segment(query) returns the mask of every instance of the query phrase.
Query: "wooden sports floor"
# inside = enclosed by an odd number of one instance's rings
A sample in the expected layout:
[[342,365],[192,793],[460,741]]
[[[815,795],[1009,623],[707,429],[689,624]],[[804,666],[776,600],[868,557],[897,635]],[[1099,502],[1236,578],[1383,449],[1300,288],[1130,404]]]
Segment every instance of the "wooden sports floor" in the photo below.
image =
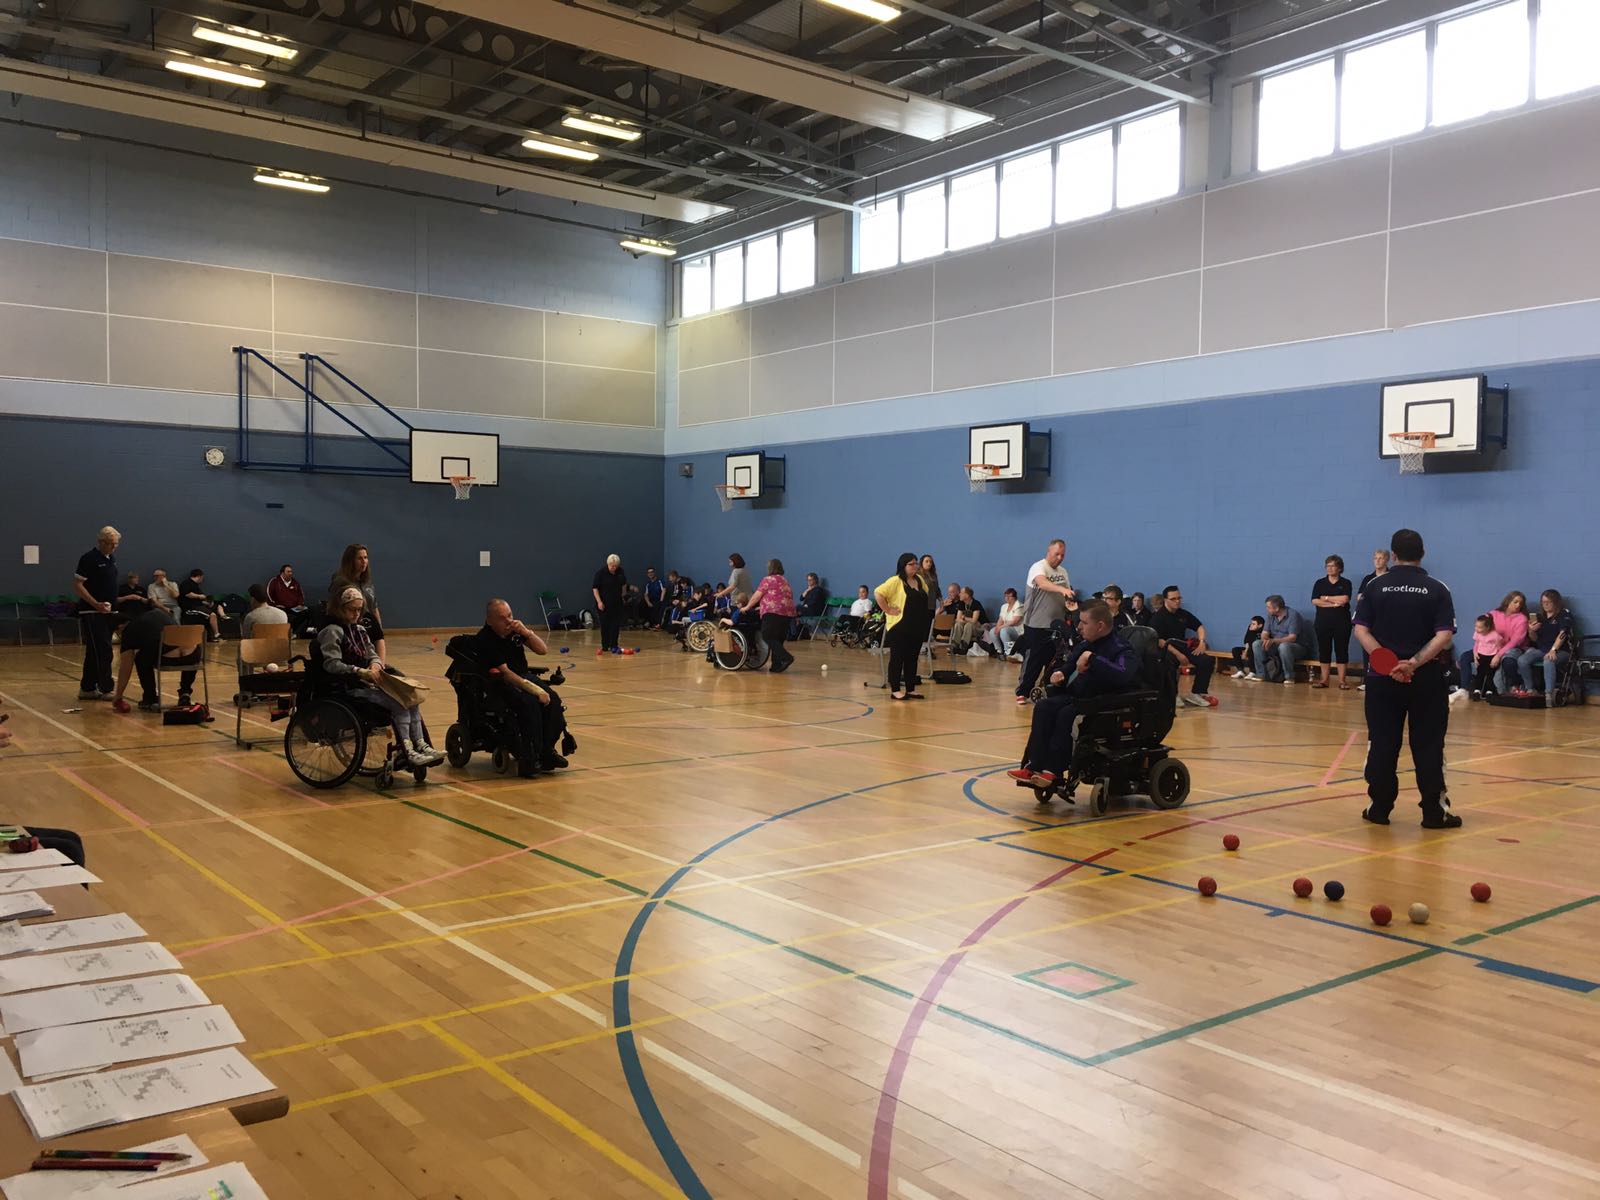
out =
[[[212,647],[216,726],[185,729],[75,701],[78,648],[0,650],[0,682],[19,747],[0,756],[5,820],[74,827],[85,834],[104,900],[135,915],[240,1022],[259,1065],[293,1097],[292,1113],[254,1133],[319,1198],[639,1197],[971,1200],[1470,1197],[1595,1198],[1600,1192],[1600,733],[1592,708],[1528,713],[1461,704],[1451,712],[1450,783],[1463,831],[1423,832],[1405,799],[1387,830],[1362,824],[1360,695],[1218,681],[1218,710],[1180,710],[1172,740],[1195,777],[1190,803],[1171,813],[1123,802],[1102,819],[1066,807],[1042,812],[1000,773],[1016,761],[1028,714],[1012,705],[1014,666],[964,659],[976,682],[899,705],[861,684],[880,670],[865,653],[800,644],[795,669],[782,676],[718,673],[657,635],[627,635],[642,655],[598,660],[587,635],[571,634],[567,696],[581,749],[564,775],[528,781],[494,775],[485,758],[377,793],[366,779],[329,793],[300,787],[272,740],[251,752],[232,745],[232,645]],[[416,635],[390,639],[395,662],[436,685],[426,714],[439,744],[454,708],[437,647]],[[1380,900],[1398,914],[1387,930],[1367,918]],[[1297,875],[1318,882],[1314,900],[1292,897]],[[1433,909],[1426,927],[1404,916],[1418,899]],[[1342,904],[1321,897],[1330,877],[1349,888]],[[1213,900],[1193,890],[1206,873],[1222,886]],[[1476,880],[1494,888],[1487,905],[1468,896]]]

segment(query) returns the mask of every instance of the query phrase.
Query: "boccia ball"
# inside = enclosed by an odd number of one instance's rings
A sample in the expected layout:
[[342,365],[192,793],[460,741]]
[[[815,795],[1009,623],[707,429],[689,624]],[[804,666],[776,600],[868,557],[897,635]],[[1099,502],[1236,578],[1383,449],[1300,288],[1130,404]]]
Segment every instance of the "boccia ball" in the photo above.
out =
[[1409,918],[1412,923],[1420,925],[1426,925],[1431,914],[1427,905],[1420,902],[1416,902],[1410,905],[1408,912]]
[[1492,894],[1492,890],[1488,884],[1483,882],[1476,882],[1471,887],[1470,892],[1474,901],[1482,903],[1488,901]]
[[1218,885],[1214,878],[1206,876],[1199,879],[1197,887],[1201,895],[1209,897],[1216,893]]
[[1345,893],[1344,885],[1340,882],[1335,880],[1331,880],[1324,884],[1323,890],[1327,899],[1331,901],[1338,901],[1342,899]]
[[276,663],[267,663],[265,669],[268,673],[275,673],[281,670],[280,666]]
[[1386,905],[1381,903],[1372,906],[1369,914],[1373,923],[1378,926],[1387,926],[1392,918],[1392,910]]
[[1240,846],[1240,840],[1237,835],[1230,833],[1223,837],[1222,842],[1224,849],[1228,851],[1237,851]]
[[1309,897],[1313,890],[1313,883],[1309,878],[1303,877],[1299,877],[1293,881],[1293,889],[1294,893],[1297,897],[1304,898]]
[[570,653],[570,647],[560,647],[559,653],[564,655]]
[[829,670],[828,664],[824,663],[825,664],[821,664],[820,669],[821,672],[825,673]]

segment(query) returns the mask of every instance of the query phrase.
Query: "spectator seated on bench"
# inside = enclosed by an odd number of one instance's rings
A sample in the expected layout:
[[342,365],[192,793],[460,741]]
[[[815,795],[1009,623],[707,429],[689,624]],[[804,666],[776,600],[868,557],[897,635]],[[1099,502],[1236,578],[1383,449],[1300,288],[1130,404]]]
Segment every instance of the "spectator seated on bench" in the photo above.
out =
[[1283,597],[1275,594],[1266,598],[1267,616],[1265,626],[1260,637],[1251,647],[1254,665],[1253,676],[1259,680],[1268,680],[1269,661],[1278,666],[1285,684],[1293,684],[1296,664],[1309,656],[1311,648],[1307,625],[1302,616],[1287,605]]

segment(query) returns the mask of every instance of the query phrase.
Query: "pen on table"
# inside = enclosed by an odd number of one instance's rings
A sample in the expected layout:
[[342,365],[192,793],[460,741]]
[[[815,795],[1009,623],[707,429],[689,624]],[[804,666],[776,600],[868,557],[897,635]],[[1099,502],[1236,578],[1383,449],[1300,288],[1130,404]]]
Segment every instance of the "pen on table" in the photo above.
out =
[[159,1162],[170,1162],[187,1161],[193,1156],[179,1152],[139,1151],[105,1151],[78,1149],[47,1149],[39,1152],[36,1157],[40,1159],[112,1159],[145,1160]]
[[154,1172],[163,1165],[160,1161],[147,1159],[89,1158],[41,1158],[34,1161],[30,1167],[31,1171],[82,1170],[124,1172]]

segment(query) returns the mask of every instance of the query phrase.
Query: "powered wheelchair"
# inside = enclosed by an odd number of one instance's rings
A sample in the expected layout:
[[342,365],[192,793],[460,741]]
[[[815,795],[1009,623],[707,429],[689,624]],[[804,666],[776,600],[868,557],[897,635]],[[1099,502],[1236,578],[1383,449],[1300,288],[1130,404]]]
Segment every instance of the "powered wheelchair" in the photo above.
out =
[[[1147,796],[1158,809],[1172,809],[1184,804],[1191,788],[1188,767],[1162,742],[1174,723],[1178,691],[1178,674],[1175,659],[1161,651],[1155,633],[1142,626],[1118,631],[1139,658],[1138,690],[1077,701],[1075,706],[1080,720],[1067,773],[1048,787],[1035,788],[1041,807],[1058,798],[1075,804],[1075,792],[1083,784],[1089,785],[1088,803],[1096,815],[1106,814],[1113,796]],[[1056,629],[1058,649],[1069,645],[1067,631]],[[1032,787],[1030,783],[1019,781],[1017,786]],[[1053,662],[1045,675],[1058,668]]]
[[[448,764],[459,769],[467,766],[474,752],[489,752],[494,771],[505,775],[514,769],[523,776],[533,775],[559,742],[562,756],[576,751],[576,742],[566,725],[564,707],[555,689],[566,680],[559,666],[546,680],[547,668],[533,667],[529,672],[551,695],[551,704],[541,707],[542,746],[527,746],[505,684],[495,677],[495,668],[487,668],[473,655],[472,635],[456,635],[445,645],[450,662],[445,674],[456,695],[458,719],[447,729],[444,750]],[[556,765],[566,766],[564,757]]]
[[393,737],[390,716],[385,709],[360,695],[359,689],[324,671],[321,655],[314,646],[309,655],[291,657],[291,665],[304,664],[303,678],[290,711],[284,735],[284,754],[291,771],[306,784],[321,789],[338,788],[358,774],[373,778],[379,788],[390,788],[397,773],[409,773],[419,786],[427,780],[427,766],[411,766],[403,749]]

